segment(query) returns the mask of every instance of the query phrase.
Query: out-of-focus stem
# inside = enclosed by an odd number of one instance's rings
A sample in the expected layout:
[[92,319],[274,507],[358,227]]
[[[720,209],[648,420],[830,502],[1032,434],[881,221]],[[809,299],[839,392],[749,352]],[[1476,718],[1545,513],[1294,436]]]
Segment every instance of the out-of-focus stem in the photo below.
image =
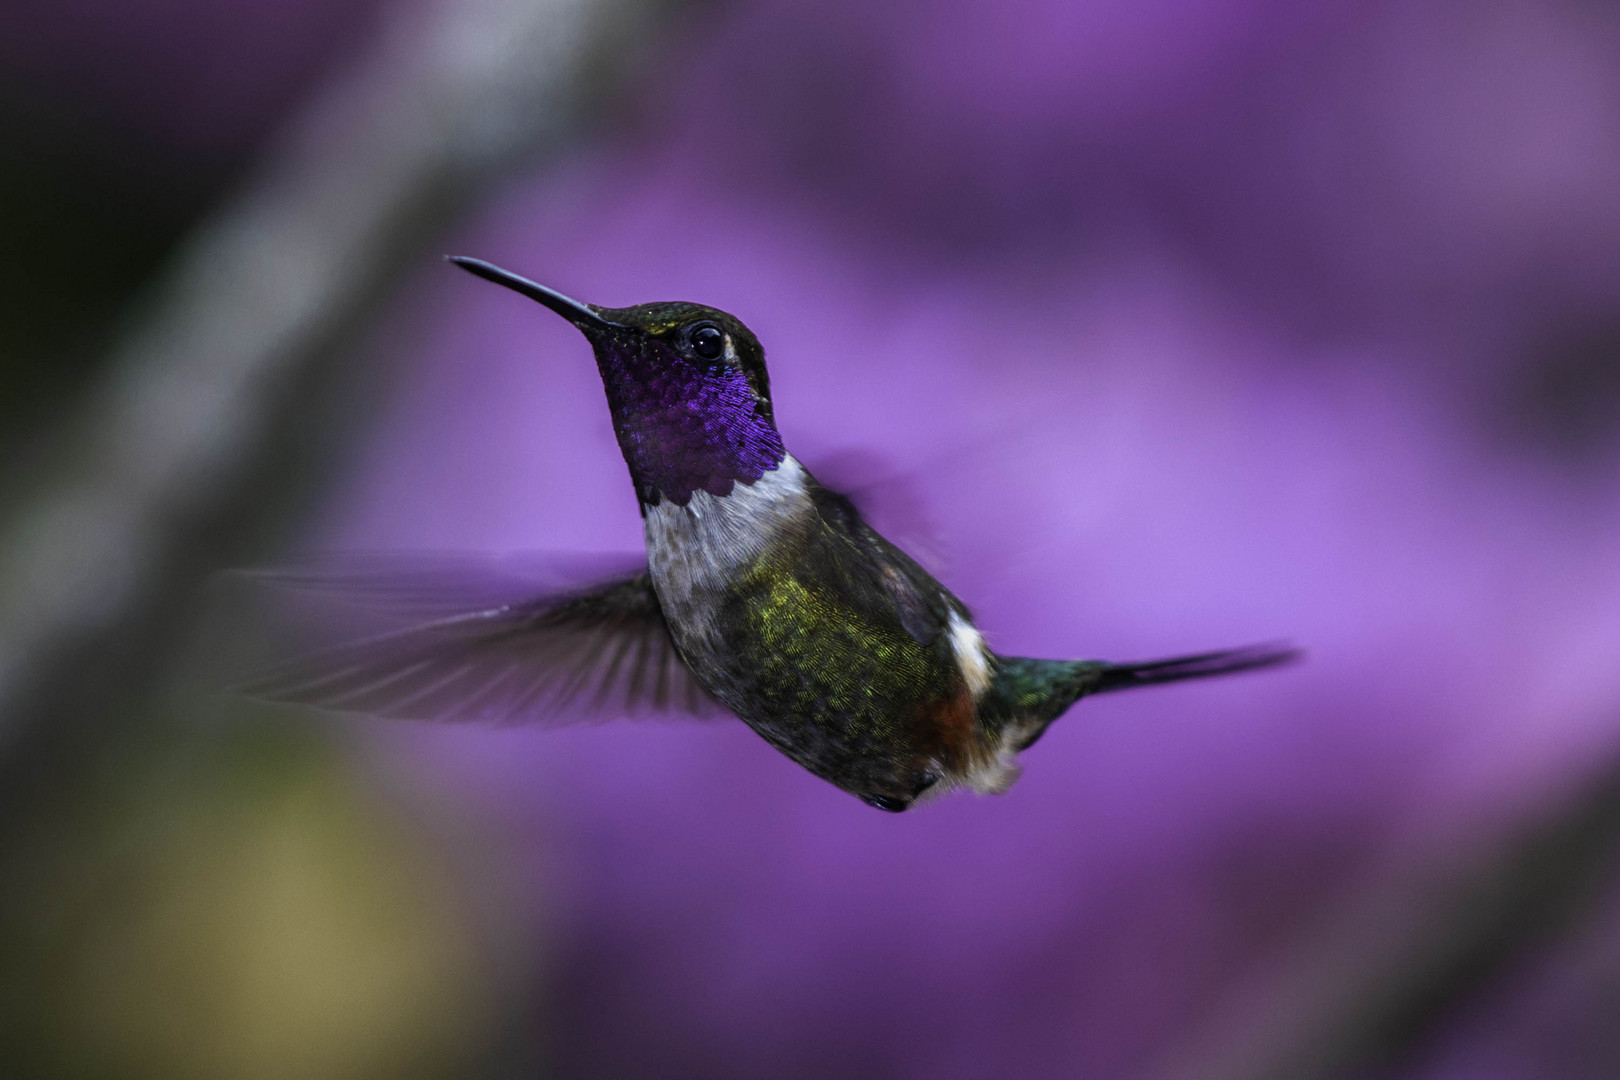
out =
[[1501,988],[1503,978],[1521,970],[1537,945],[1570,937],[1599,914],[1620,857],[1620,763],[1615,763],[1558,805],[1485,842],[1471,835],[1449,850],[1406,861],[1328,915],[1252,985],[1223,1004],[1153,1075],[1162,1080],[1321,1080],[1376,1075],[1421,1061],[1451,1024]]
[[138,633],[178,584],[209,567],[222,518],[256,498],[246,478],[274,471],[284,409],[313,373],[343,361],[344,349],[380,297],[465,207],[518,164],[559,149],[592,115],[620,69],[675,0],[447,0],[400,14],[366,55],[303,112],[245,187],[185,243],[76,419],[70,450],[0,532],[0,749],[16,735],[37,702],[103,652],[118,650],[116,635]]

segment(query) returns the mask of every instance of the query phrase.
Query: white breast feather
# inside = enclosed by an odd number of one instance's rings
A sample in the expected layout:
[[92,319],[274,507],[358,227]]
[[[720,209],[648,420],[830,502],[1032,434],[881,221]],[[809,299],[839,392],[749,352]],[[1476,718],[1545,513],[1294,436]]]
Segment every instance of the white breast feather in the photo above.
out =
[[729,495],[719,497],[703,491],[695,492],[684,507],[664,501],[646,511],[645,526],[650,572],[660,601],[675,622],[702,638],[712,628],[712,607],[735,572],[758,558],[774,538],[812,511],[802,466],[790,455],[752,484],[736,484]]

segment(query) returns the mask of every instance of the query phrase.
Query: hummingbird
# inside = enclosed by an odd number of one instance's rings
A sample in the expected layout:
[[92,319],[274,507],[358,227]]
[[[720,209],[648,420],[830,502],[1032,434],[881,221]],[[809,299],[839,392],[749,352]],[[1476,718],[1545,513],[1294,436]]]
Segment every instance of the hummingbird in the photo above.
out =
[[1271,667],[1297,658],[1292,647],[1262,645],[1135,663],[1007,657],[989,649],[967,606],[923,567],[867,524],[850,497],[823,486],[785,447],[775,422],[764,352],[754,333],[730,313],[690,302],[657,302],[616,309],[587,304],[477,258],[450,256],[456,266],[536,301],[578,328],[592,349],[644,524],[646,562],[632,571],[582,587],[487,602],[283,664],[244,688],[259,697],[380,716],[416,719],[561,722],[570,715],[655,713],[735,716],[800,766],[882,811],[899,812],[953,788],[1002,794],[1019,776],[1018,757],[1080,698],[1099,693]]

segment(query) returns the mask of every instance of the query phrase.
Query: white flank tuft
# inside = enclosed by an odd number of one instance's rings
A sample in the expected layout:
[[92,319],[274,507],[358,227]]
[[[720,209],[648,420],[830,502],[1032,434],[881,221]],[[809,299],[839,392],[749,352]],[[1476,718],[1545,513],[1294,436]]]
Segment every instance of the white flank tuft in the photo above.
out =
[[974,699],[978,699],[990,686],[992,675],[989,654],[980,632],[953,608],[949,614],[948,632],[958,665]]

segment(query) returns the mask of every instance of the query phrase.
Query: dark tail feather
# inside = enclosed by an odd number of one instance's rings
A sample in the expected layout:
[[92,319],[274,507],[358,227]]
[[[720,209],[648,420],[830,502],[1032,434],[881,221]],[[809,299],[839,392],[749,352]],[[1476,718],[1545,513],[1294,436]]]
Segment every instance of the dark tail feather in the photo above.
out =
[[1291,646],[1276,644],[1267,644],[1140,663],[1108,664],[1103,667],[1089,693],[1100,693],[1129,688],[1223,675],[1271,667],[1294,662],[1302,657],[1302,651]]

